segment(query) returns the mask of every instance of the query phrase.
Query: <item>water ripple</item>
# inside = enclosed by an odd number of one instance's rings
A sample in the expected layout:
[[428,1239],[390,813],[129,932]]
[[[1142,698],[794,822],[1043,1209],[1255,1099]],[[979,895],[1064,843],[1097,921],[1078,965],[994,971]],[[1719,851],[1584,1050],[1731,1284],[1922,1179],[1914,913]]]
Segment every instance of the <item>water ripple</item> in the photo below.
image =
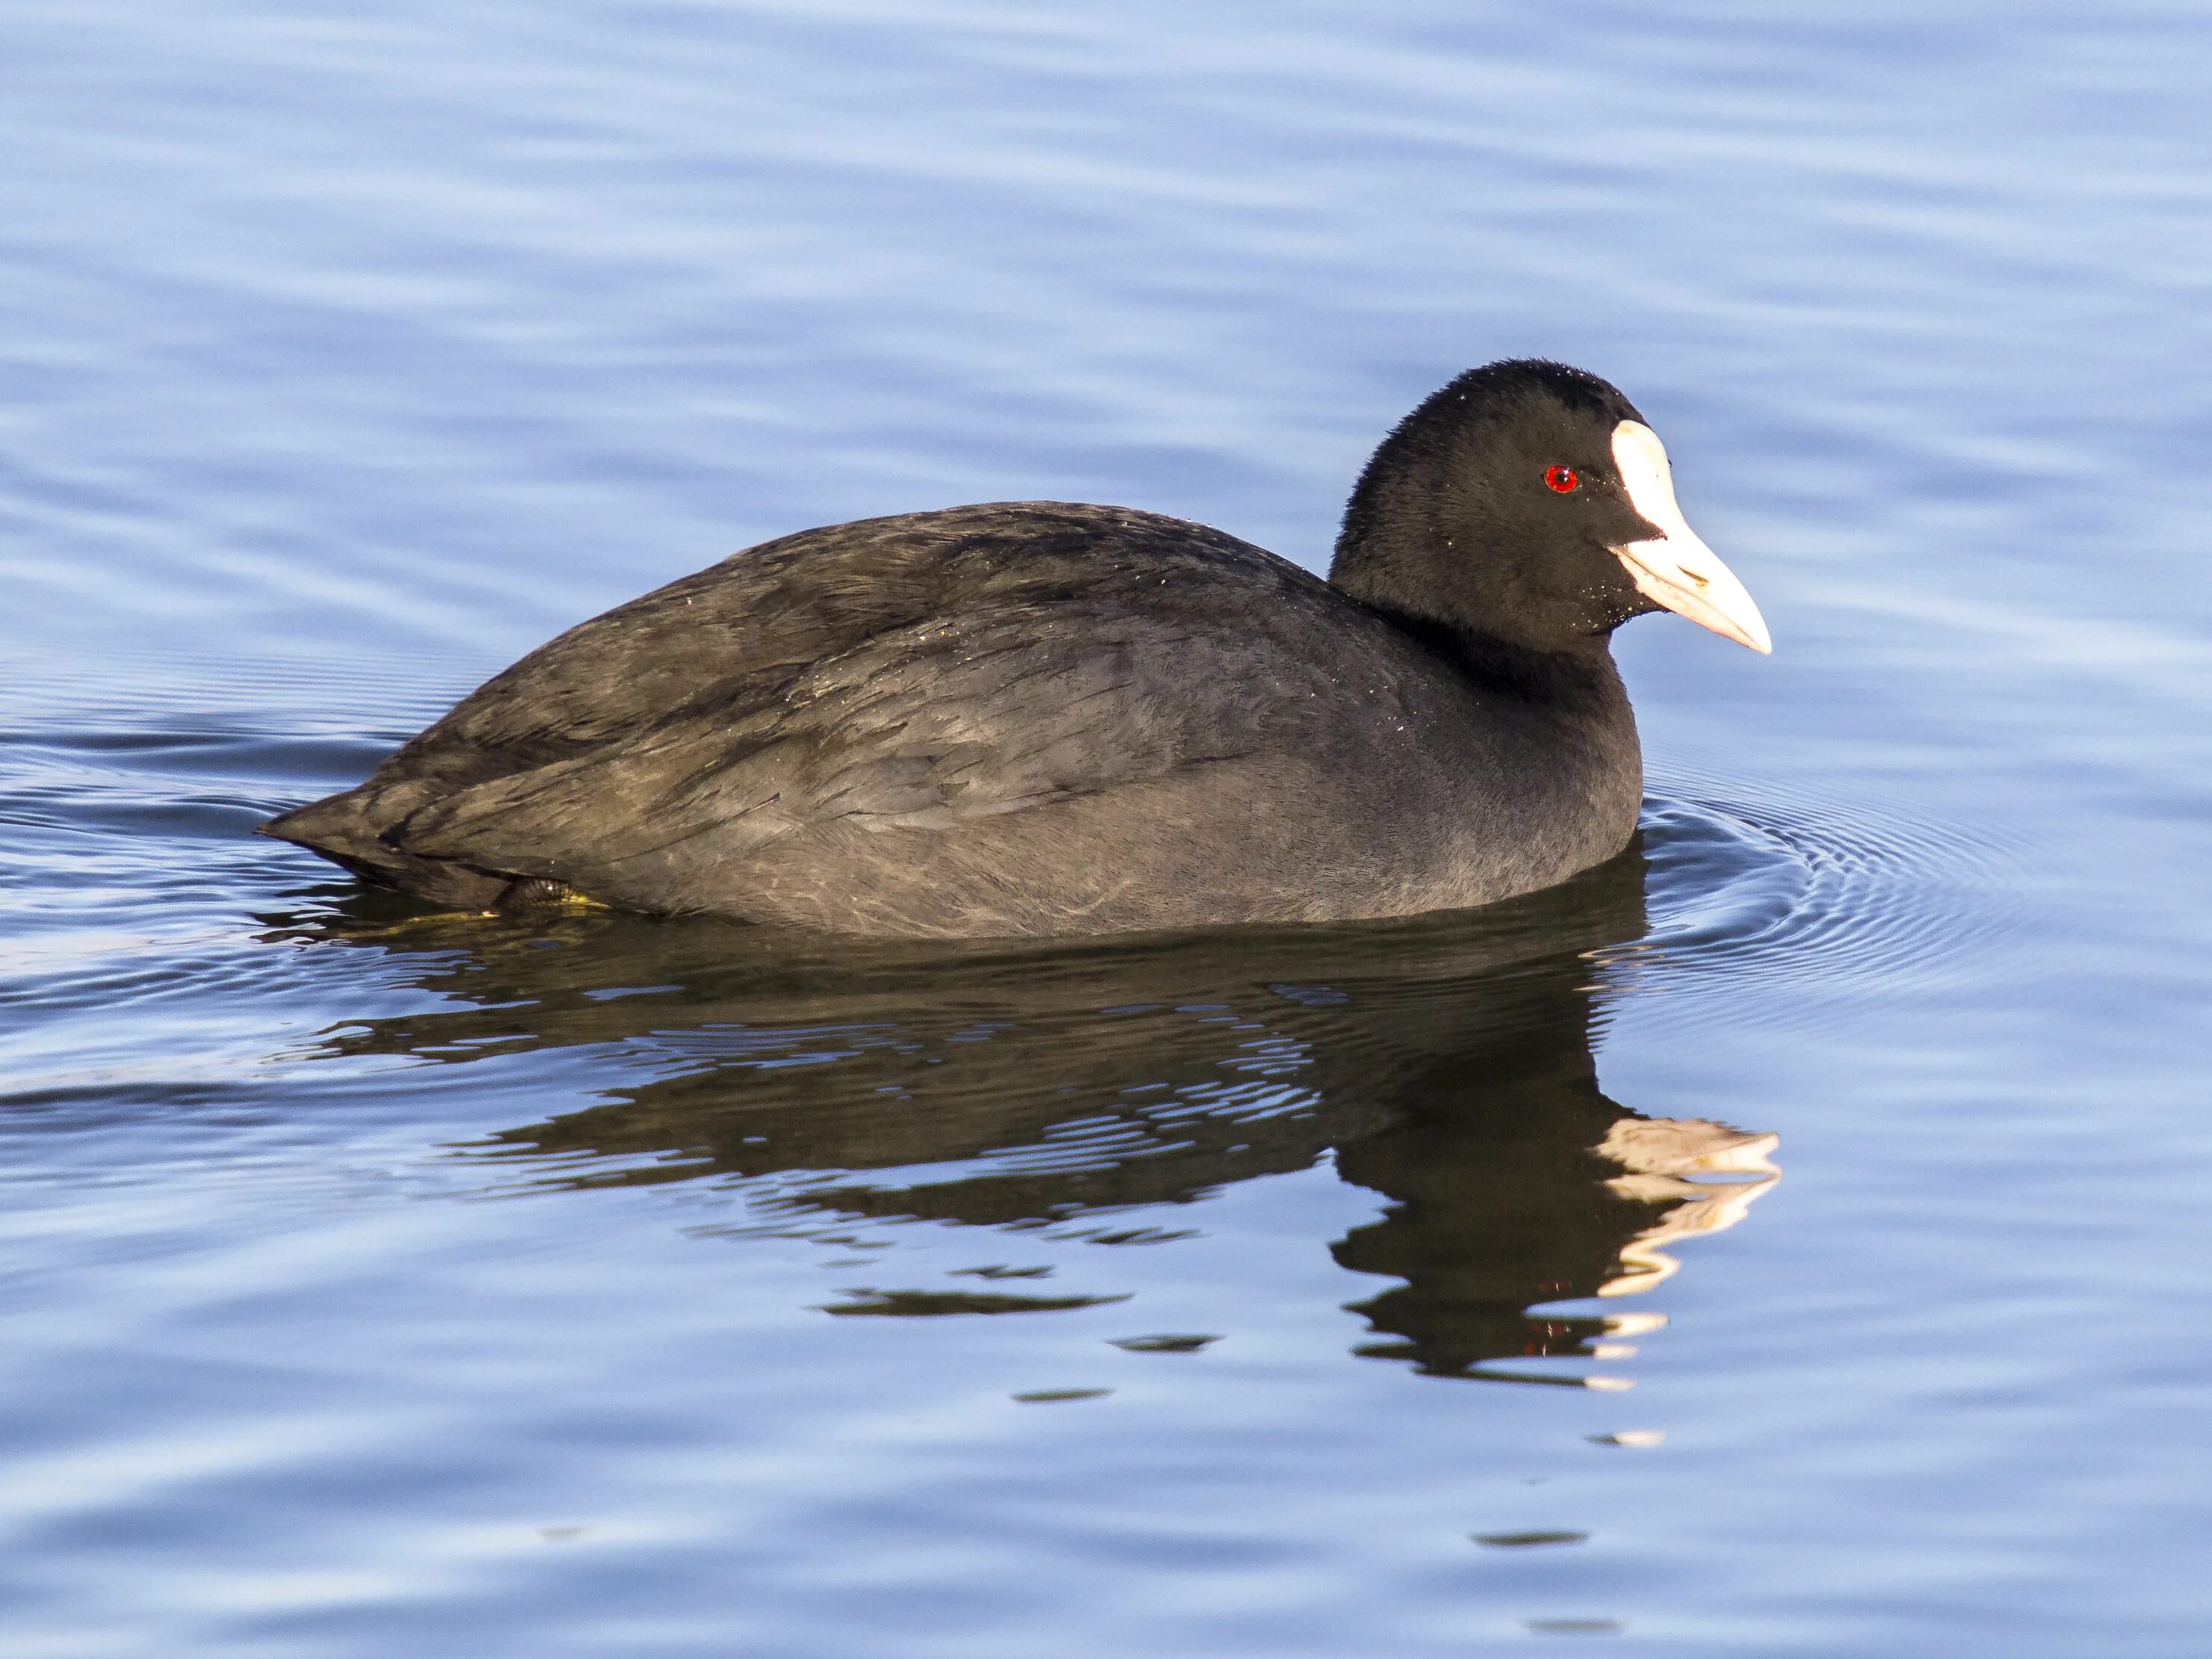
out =
[[2018,851],[1986,829],[1921,821],[1880,804],[1856,803],[1850,812],[1808,803],[1741,802],[1700,791],[1665,792],[1648,798],[1642,822],[1650,926],[1644,939],[1611,956],[1634,983],[1641,969],[1661,964],[1671,975],[1757,975],[1819,981],[1832,988],[1909,975],[1940,981],[1976,946],[2009,925],[2020,864]]

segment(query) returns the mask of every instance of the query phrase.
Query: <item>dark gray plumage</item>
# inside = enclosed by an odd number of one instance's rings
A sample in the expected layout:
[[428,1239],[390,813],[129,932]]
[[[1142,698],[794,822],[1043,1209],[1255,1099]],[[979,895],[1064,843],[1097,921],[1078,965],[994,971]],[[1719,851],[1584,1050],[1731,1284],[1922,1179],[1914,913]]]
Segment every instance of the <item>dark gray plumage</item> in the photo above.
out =
[[[1217,530],[1123,507],[996,503],[810,530],[744,552],[575,627],[486,683],[354,788],[264,825],[374,880],[449,905],[479,908],[572,894],[641,912],[704,912],[834,932],[936,936],[1069,933],[1395,915],[1478,904],[1552,884],[1620,851],[1633,831],[1642,779],[1632,715],[1606,644],[1613,625],[1651,607],[1609,547],[1656,532],[1604,478],[1608,434],[1635,411],[1605,383],[1552,365],[1501,364],[1462,378],[1419,410],[1380,450],[1352,503],[1331,583]],[[1585,501],[1560,501],[1540,475],[1563,463],[1594,480]]]

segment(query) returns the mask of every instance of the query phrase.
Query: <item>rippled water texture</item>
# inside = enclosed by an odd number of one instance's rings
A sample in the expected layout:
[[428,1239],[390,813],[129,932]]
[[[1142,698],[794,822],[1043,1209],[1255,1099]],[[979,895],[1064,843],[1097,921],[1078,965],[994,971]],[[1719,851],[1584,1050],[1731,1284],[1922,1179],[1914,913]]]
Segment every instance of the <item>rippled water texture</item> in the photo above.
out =
[[[140,6],[21,0],[0,20],[0,642],[1,1650],[13,1655],[1420,1656],[1510,1650],[1839,1655],[2185,1655],[2207,1651],[2208,878],[2212,18],[2184,6],[1243,7],[637,3]],[[767,535],[876,512],[1025,495],[1121,501],[1188,514],[1318,565],[1348,482],[1382,430],[1450,372],[1507,354],[1553,354],[1617,379],[1668,439],[1690,518],[1757,593],[1778,640],[1769,661],[1660,617],[1621,637],[1651,768],[1640,848],[1563,890],[1473,917],[1060,949],[769,947],[735,929],[574,914],[538,925],[421,915],[247,831],[260,815],[343,785],[483,676],[568,623]]]

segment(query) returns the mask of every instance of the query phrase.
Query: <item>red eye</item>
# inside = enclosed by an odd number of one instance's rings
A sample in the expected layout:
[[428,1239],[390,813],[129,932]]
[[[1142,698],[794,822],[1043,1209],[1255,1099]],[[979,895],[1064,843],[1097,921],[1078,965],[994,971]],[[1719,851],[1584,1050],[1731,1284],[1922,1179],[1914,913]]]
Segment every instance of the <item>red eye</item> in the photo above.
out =
[[1561,494],[1572,493],[1579,487],[1580,478],[1577,470],[1565,465],[1554,465],[1548,468],[1544,474],[1545,483],[1551,490]]

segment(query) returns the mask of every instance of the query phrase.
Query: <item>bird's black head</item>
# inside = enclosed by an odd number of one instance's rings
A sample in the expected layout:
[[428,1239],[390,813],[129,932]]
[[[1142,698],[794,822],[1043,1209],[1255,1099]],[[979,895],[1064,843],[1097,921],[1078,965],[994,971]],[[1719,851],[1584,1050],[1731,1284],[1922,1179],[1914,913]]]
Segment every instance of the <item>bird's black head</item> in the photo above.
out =
[[1630,401],[1609,383],[1577,369],[1542,361],[1506,361],[1468,372],[1444,386],[1401,422],[1375,453],[1351,496],[1336,548],[1330,580],[1349,594],[1415,627],[1517,653],[1601,652],[1613,629],[1636,615],[1670,608],[1762,653],[1769,648],[1765,626],[1747,593],[1681,520],[1662,447]]

